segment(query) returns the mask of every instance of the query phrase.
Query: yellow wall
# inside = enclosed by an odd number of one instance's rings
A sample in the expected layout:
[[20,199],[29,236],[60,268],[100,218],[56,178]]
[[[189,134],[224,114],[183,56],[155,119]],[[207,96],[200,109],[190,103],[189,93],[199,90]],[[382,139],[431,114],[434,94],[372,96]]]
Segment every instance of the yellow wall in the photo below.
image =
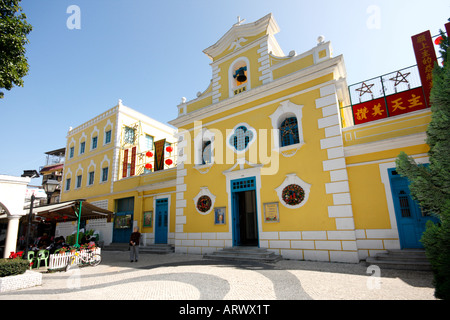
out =
[[396,138],[401,136],[405,136],[425,132],[431,119],[431,113],[430,109],[425,109],[419,111],[413,112],[403,115],[367,123],[343,129],[344,143],[346,147],[366,143],[374,142],[386,139]]
[[389,229],[391,228],[387,206],[385,188],[381,181],[379,165],[377,164],[368,164],[370,165],[365,165],[350,167],[347,168],[349,179],[349,184],[352,201],[352,205],[356,229]]
[[[273,153],[280,160],[279,168],[270,175],[262,175],[261,180],[262,187],[259,202],[261,206],[258,219],[264,220],[263,203],[280,201],[274,189],[283,182],[287,174],[295,172],[301,179],[312,185],[310,195],[306,204],[298,209],[288,209],[280,203],[279,207],[280,217],[280,223],[262,223],[263,231],[332,230],[336,228],[334,219],[328,217],[327,207],[332,204],[332,196],[325,194],[324,186],[329,180],[329,172],[323,172],[322,162],[327,156],[326,150],[320,150],[320,140],[325,138],[323,130],[317,130],[317,119],[322,118],[322,111],[315,106],[315,100],[321,97],[319,90],[313,90],[289,99],[292,103],[303,106],[303,119],[302,123],[305,143],[294,157],[286,157]],[[233,166],[234,162],[230,164],[214,164],[207,174],[202,174],[191,164],[184,164],[187,171],[185,182],[189,187],[184,196],[187,201],[186,213],[188,222],[184,228],[184,232],[228,232],[230,220],[226,225],[215,226],[213,214],[201,215],[196,211],[193,199],[198,193],[201,187],[207,186],[212,194],[216,195],[215,207],[226,206],[228,215],[228,195],[226,191],[226,178],[223,172]],[[270,101],[283,95],[298,91],[330,79],[331,75],[326,76],[266,98],[243,105],[236,109],[225,111],[217,115],[203,119],[203,127],[220,131],[223,137],[222,144],[226,146],[227,129],[231,129],[240,122],[244,122],[257,130],[262,129],[270,129],[264,143],[260,137],[250,148],[259,148],[258,144],[272,146],[270,131],[272,127],[270,116],[279,107],[279,103],[277,103],[226,119],[222,118],[238,112],[245,111],[254,106]],[[220,158],[216,151],[215,162],[226,162],[226,153]],[[194,146],[195,132],[191,131],[191,146]],[[263,160],[259,156],[251,162],[260,164]],[[250,160],[250,151],[246,151],[246,158]],[[273,152],[270,147],[266,155],[270,156]],[[237,156],[229,149],[228,151],[236,158]],[[192,153],[191,161],[193,164],[194,158]],[[264,166],[269,169],[270,164]],[[207,124],[214,121],[212,125]]]
[[300,70],[313,65],[314,63],[313,56],[312,54],[297,60],[284,66],[278,68],[273,71],[273,78],[274,80],[291,73],[295,70],[295,71]]
[[[122,178],[123,146],[122,141],[122,132],[116,132],[118,127],[121,131],[123,125],[132,125],[140,122],[142,132],[151,135],[157,140],[162,137],[166,138],[168,142],[173,143],[176,138],[172,135],[166,136],[171,129],[164,125],[156,128],[154,123],[146,117],[141,118],[137,112],[121,105],[109,110],[69,132],[67,139],[67,153],[64,174],[64,178],[71,178],[71,186],[69,191],[64,191],[66,185],[64,180],[61,201],[77,199],[85,199],[92,203],[107,200],[109,210],[115,213],[117,200],[130,197],[134,198],[134,218],[143,233],[153,233],[154,227],[143,228],[143,212],[153,210],[153,199],[155,195],[167,195],[170,199],[170,213],[169,232],[175,232],[175,212],[176,207],[175,190],[176,168]],[[98,130],[98,147],[91,151],[91,133],[96,126]],[[95,163],[95,177],[93,185],[87,186],[89,173],[94,167],[89,168],[91,163]],[[111,131],[111,142],[104,146],[104,129],[107,125]],[[102,171],[102,162],[104,167],[109,166],[108,181],[100,182]],[[79,155],[80,137],[86,136],[85,154]],[[81,174],[80,166],[82,170],[82,184],[80,188],[75,188],[77,173]],[[75,145],[74,158],[69,158],[69,147]],[[132,148],[133,144],[125,147]],[[119,126],[117,120],[122,121]],[[115,163],[113,159],[118,156]],[[104,161],[105,157],[110,163]],[[112,180],[114,175],[116,181]],[[145,146],[140,146],[142,150]]]
[[[92,120],[72,130],[67,136],[66,157],[64,168],[61,198],[62,201],[87,198],[93,195],[104,194],[110,192],[113,169],[114,138],[116,134],[116,120],[117,116],[113,108],[97,117],[103,119],[99,121]],[[93,185],[87,186],[89,172],[94,170],[93,166],[90,167],[91,161],[95,164],[95,176]],[[108,167],[108,180],[105,182],[101,182],[102,166],[102,162],[104,167]],[[96,149],[91,150],[92,139],[91,134],[97,130],[99,131],[92,136],[98,136]],[[81,174],[80,165],[82,169],[82,183],[81,188],[76,188],[77,172]],[[111,130],[111,142],[104,145],[105,139],[105,131]],[[85,143],[85,150],[84,154],[79,155],[80,145],[80,137]],[[66,192],[66,178],[71,178],[70,190]],[[70,147],[74,146],[74,156],[70,159]],[[105,155],[110,162],[104,162]],[[82,138],[84,134],[85,138]]]

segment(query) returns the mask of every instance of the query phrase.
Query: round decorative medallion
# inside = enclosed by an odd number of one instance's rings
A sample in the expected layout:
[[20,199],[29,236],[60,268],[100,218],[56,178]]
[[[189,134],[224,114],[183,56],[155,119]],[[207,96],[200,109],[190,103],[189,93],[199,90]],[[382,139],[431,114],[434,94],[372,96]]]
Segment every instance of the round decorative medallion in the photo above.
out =
[[303,188],[298,185],[294,184],[290,184],[283,189],[282,194],[282,198],[285,203],[291,206],[294,206],[299,204],[304,200],[305,196],[305,192]]
[[204,213],[210,210],[211,208],[212,202],[210,197],[205,195],[204,195],[200,197],[197,202],[197,208],[199,211]]

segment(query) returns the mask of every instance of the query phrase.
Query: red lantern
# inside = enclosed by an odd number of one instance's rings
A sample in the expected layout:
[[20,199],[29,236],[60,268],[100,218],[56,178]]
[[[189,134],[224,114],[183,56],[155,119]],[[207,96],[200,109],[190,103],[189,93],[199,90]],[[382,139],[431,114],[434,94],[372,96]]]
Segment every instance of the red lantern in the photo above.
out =
[[147,157],[153,157],[153,153],[150,151],[149,150],[146,154]]
[[169,147],[166,147],[166,151],[170,153],[174,150],[173,149],[171,146],[167,146]]
[[149,170],[152,169],[152,165],[150,163],[146,163],[148,164],[145,164],[145,168]]
[[66,220],[68,219],[68,216],[63,216],[63,219]]
[[174,162],[170,159],[166,159],[165,161],[166,165],[170,165]]
[[435,41],[435,45],[439,45],[443,39],[443,38],[444,37],[440,36],[436,38]]

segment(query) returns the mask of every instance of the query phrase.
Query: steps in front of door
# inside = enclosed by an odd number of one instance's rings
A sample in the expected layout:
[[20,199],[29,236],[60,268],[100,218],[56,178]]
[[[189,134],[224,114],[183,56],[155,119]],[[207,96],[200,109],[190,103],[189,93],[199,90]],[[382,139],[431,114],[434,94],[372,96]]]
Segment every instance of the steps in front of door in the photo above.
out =
[[102,250],[107,251],[128,251],[129,249],[129,244],[127,243],[110,243],[109,245],[105,245],[102,249]]
[[279,255],[274,254],[276,253],[271,252],[264,248],[252,247],[227,247],[221,250],[217,251],[210,254],[206,254],[202,257],[206,259],[223,260],[246,261],[251,261],[264,262],[275,263],[283,258]]
[[[162,254],[173,253],[175,248],[171,245],[165,244],[151,244],[153,245],[140,246],[138,251],[142,254],[148,253],[151,254]],[[110,243],[112,244],[106,246],[101,250],[110,251],[128,251],[129,247],[128,243]]]
[[374,257],[369,257],[365,260],[367,265],[376,265],[381,268],[392,269],[408,270],[425,271],[431,271],[431,266],[425,254],[425,251],[420,249],[394,249],[389,251],[386,253],[379,253]]
[[143,254],[147,253],[152,254],[164,254],[173,253],[174,251],[174,247],[173,245],[165,244],[151,244],[153,245],[140,246],[139,248],[139,252]]

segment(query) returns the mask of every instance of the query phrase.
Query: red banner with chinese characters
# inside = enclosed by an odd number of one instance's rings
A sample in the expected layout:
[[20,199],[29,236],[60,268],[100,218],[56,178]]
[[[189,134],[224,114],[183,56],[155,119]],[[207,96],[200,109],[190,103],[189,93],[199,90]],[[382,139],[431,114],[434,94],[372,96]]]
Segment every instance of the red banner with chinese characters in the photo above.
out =
[[123,167],[122,176],[123,178],[127,177],[127,173],[128,159],[128,149],[126,149],[124,150],[124,154],[123,158],[124,156]]
[[163,139],[155,142],[154,141],[155,151],[155,155],[154,171],[164,170],[164,150],[166,139]]
[[450,35],[450,22],[449,22],[445,24],[446,34],[447,32],[447,37],[449,37]]
[[414,111],[423,109],[427,107],[424,97],[424,92],[422,87],[417,88],[390,95],[385,98],[381,98],[369,101],[352,106],[355,125],[385,118],[389,116],[394,116]]
[[131,161],[130,176],[134,176],[135,175],[136,159],[136,153],[137,149],[136,146],[132,148],[132,156]]
[[355,105],[353,105],[354,124],[356,125],[359,124],[384,118],[388,117],[386,110],[386,104],[384,98],[380,98],[373,100]]
[[425,101],[424,96],[424,92],[422,87],[417,88],[405,91],[392,95],[386,97],[387,104],[388,106],[389,116],[394,116],[414,111],[423,109],[427,107]]
[[425,31],[412,37],[413,46],[420,75],[422,86],[424,88],[425,98],[428,106],[430,105],[429,102],[430,93],[432,86],[432,73],[434,66],[437,61],[436,55],[430,31]]

